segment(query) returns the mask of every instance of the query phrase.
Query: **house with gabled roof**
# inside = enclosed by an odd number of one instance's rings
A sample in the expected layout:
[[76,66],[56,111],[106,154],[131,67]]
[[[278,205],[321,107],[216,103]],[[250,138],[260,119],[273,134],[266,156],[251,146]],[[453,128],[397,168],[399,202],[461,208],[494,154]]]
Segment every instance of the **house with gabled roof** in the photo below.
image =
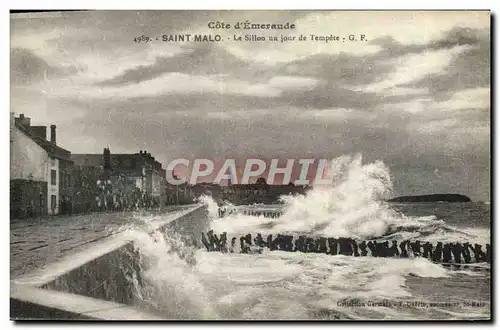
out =
[[31,119],[21,114],[17,118],[11,112],[10,127],[10,161],[11,211],[11,217],[18,218],[37,216],[48,214],[53,215],[72,212],[72,180],[73,162],[71,158],[71,152],[57,145],[56,140],[56,125],[50,125],[50,140],[47,139],[47,126],[31,126]]

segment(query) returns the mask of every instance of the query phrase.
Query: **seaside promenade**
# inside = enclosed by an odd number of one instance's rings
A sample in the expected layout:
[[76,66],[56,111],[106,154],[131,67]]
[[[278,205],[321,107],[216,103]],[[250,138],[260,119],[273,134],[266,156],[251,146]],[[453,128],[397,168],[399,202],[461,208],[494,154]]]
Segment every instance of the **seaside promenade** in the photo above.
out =
[[[12,279],[32,272],[43,266],[54,262],[63,257],[84,249],[89,244],[114,234],[122,227],[139,222],[138,216],[142,214],[159,214],[159,211],[141,212],[129,212],[96,213],[72,215],[65,215],[35,219],[17,220],[11,220],[10,229],[10,274]],[[191,206],[172,205],[162,209],[161,213],[169,213],[183,210]]]

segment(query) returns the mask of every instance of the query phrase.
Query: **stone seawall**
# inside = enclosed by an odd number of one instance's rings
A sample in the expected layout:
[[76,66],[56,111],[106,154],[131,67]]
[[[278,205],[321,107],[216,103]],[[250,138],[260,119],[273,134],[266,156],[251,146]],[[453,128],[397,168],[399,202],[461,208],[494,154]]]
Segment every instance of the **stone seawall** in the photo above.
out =
[[[21,285],[30,286],[38,290],[42,289],[52,294],[56,292],[76,297],[85,297],[118,304],[121,306],[133,304],[135,291],[132,278],[139,269],[139,257],[134,250],[134,242],[125,233],[108,237],[97,242],[84,251],[68,257],[61,261],[47,266],[44,273],[37,273],[19,280],[13,285]],[[206,207],[199,205],[195,205],[191,208],[187,209],[176,215],[168,215],[150,224],[151,231],[161,230],[159,231],[171,230],[189,238],[198,238],[208,227],[208,216]],[[29,306],[43,305],[43,303],[26,301],[13,297],[11,288],[11,306],[17,306],[16,308],[11,308],[11,318],[30,318],[30,312],[18,306]],[[39,318],[40,310],[35,307],[31,316]],[[51,315],[59,315],[52,311],[48,316],[49,320]],[[95,310],[94,306],[88,306],[90,310]],[[72,315],[72,311],[67,311],[68,315]],[[47,311],[55,308],[47,307]]]

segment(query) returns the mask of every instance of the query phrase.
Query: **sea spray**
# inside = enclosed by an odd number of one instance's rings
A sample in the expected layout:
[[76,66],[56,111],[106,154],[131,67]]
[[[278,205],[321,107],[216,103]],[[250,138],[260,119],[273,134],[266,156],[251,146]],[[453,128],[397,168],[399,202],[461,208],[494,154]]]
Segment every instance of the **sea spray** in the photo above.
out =
[[333,181],[332,185],[315,187],[307,195],[296,198],[289,196],[281,197],[285,204],[282,220],[277,226],[277,230],[283,230],[289,223],[294,222],[293,230],[309,233],[316,233],[330,236],[360,238],[378,237],[388,231],[390,226],[398,222],[401,217],[384,202],[384,198],[390,195],[392,190],[392,184],[388,168],[380,161],[363,165],[361,155],[356,155],[352,157],[343,156],[333,160],[331,170]]
[[328,174],[332,180],[332,184],[315,186],[304,195],[290,196],[280,196],[283,203],[283,214],[280,218],[271,220],[263,217],[254,217],[238,214],[215,220],[212,224],[212,228],[217,231],[226,231],[230,233],[244,233],[268,228],[265,232],[272,233],[289,232],[360,238],[378,237],[386,233],[393,226],[400,222],[403,216],[392,210],[384,200],[391,194],[392,188],[391,180],[388,168],[380,161],[367,164],[363,164],[361,154],[352,156],[344,156],[334,159]]
[[206,205],[208,211],[208,215],[210,219],[216,219],[218,215],[218,211],[219,207],[218,205],[211,197],[206,195],[203,195],[197,199],[197,202]]
[[142,308],[170,319],[216,319],[217,315],[209,302],[203,287],[193,268],[196,263],[195,255],[197,248],[188,243],[189,240],[171,231],[152,231],[148,227],[148,220],[141,224],[135,224],[126,228],[125,232],[134,243],[135,250],[139,256],[140,274],[134,274],[131,279],[136,290],[135,294],[137,298],[136,304]]

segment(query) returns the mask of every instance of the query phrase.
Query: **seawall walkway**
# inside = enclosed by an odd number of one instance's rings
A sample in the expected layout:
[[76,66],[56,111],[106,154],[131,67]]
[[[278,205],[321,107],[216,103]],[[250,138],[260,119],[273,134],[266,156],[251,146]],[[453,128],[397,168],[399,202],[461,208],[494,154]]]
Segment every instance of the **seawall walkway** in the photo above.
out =
[[[35,270],[47,264],[54,262],[67,255],[83,249],[89,244],[111,235],[117,231],[120,227],[137,222],[137,216],[141,212],[125,212],[80,214],[69,216],[58,216],[39,219],[23,220],[12,220],[10,226],[10,278],[15,278]],[[163,209],[162,213],[171,213],[188,209],[193,205],[173,205]],[[143,214],[152,214],[150,211]]]

